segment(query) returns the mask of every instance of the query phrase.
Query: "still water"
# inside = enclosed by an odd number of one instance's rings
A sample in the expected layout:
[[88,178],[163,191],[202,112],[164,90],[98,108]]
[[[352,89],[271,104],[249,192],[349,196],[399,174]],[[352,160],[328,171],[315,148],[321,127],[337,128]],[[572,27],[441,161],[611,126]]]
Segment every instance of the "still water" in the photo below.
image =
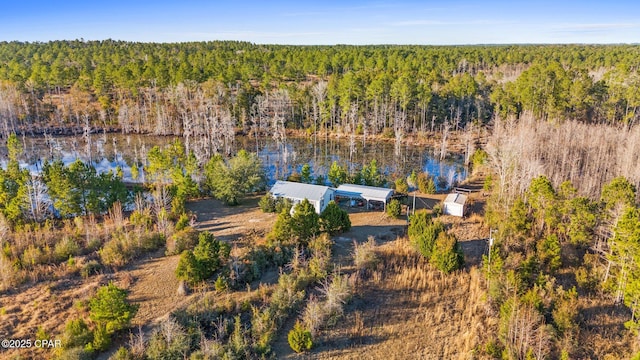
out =
[[[453,154],[441,161],[431,148],[406,144],[396,148],[393,143],[380,141],[354,142],[346,139],[324,138],[289,138],[283,141],[277,141],[271,138],[258,138],[237,137],[233,147],[235,151],[242,149],[253,152],[257,152],[263,163],[269,183],[273,183],[276,179],[284,179],[294,171],[300,171],[303,164],[310,163],[313,176],[326,176],[333,160],[355,172],[375,158],[379,168],[384,174],[397,176],[409,174],[412,170],[425,171],[431,175],[445,179],[463,180],[468,176],[461,156]],[[79,136],[49,137],[20,137],[25,150],[21,158],[21,166],[37,174],[41,169],[43,163],[48,160],[60,159],[67,164],[79,159],[92,164],[101,173],[120,167],[123,171],[125,181],[133,181],[131,174],[131,165],[143,166],[147,151],[156,145],[163,146],[175,140],[175,137],[163,137],[143,135],[103,134],[96,134],[86,137]],[[7,156],[6,148],[2,147],[0,151],[0,164],[5,168]]]

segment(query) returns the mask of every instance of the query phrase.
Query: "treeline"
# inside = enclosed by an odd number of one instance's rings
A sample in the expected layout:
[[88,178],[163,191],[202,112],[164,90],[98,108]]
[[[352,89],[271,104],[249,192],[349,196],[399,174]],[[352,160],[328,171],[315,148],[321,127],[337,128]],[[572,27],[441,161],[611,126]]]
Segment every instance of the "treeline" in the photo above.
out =
[[[638,70],[640,47],[627,45],[489,46],[434,47],[430,46],[292,46],[260,45],[238,42],[207,42],[164,44],[107,41],[58,41],[46,43],[0,42],[0,128],[5,134],[17,129],[28,132],[34,128],[50,126],[118,126],[125,132],[227,137],[237,129],[259,131],[274,125],[299,129],[338,131],[367,135],[381,133],[401,137],[408,133],[460,128],[471,122],[483,123],[495,116],[517,116],[528,110],[538,118],[558,120],[571,119],[590,122],[631,123],[636,122],[640,97]],[[214,151],[223,149],[226,141],[217,139]]]

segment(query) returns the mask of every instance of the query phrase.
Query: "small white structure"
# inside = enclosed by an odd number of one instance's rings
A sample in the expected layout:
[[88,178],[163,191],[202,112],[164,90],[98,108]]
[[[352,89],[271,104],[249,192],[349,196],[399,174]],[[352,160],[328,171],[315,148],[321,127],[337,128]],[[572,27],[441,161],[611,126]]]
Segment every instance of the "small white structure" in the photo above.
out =
[[329,202],[335,198],[334,189],[326,186],[317,185],[285,181],[276,181],[270,191],[275,198],[286,198],[292,201],[294,205],[301,202],[306,199],[314,206],[316,213],[320,214],[325,209]]
[[456,193],[452,193],[447,195],[446,199],[444,200],[443,213],[449,215],[463,217],[465,213],[466,207],[467,196],[462,194]]
[[394,193],[393,189],[361,185],[351,184],[341,184],[336,190],[336,195],[348,198],[350,199],[359,198],[366,200],[368,206],[370,201],[377,201],[383,203],[383,208],[386,208],[387,203]]

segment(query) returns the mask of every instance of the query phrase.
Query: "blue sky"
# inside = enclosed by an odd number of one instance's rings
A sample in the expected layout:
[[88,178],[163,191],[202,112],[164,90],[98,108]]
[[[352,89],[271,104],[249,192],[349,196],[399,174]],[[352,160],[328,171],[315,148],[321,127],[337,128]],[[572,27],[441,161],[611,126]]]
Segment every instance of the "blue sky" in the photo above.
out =
[[167,1],[163,0],[63,1],[0,0],[0,41],[42,41],[70,39],[100,40],[109,39],[150,42],[202,41],[211,40],[239,40],[257,43],[282,44],[432,44],[436,45],[526,43],[640,43],[640,1],[517,1],[492,0],[480,1],[333,1],[272,1],[268,0],[222,1]]

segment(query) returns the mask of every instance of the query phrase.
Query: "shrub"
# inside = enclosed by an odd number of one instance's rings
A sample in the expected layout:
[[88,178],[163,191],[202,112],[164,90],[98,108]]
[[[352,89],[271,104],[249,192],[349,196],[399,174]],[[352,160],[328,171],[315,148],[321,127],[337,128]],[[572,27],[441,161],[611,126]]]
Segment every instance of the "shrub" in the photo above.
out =
[[198,235],[199,242],[194,249],[193,254],[198,264],[203,279],[206,279],[212,276],[221,266],[223,262],[228,258],[230,251],[229,245],[216,239],[212,233],[208,232],[203,232]]
[[400,216],[402,211],[402,207],[400,201],[397,199],[392,199],[387,206],[386,210],[388,215],[392,217],[398,217]]
[[488,154],[485,150],[481,149],[477,149],[473,154],[471,158],[472,166],[472,171],[474,174],[476,173],[487,163],[488,159]]
[[105,243],[102,249],[99,250],[99,254],[102,262],[105,265],[119,267],[125,265],[129,258],[127,248],[124,243],[125,240],[115,237]]
[[61,355],[56,359],[60,360],[92,360],[94,357],[92,351],[88,350],[83,347],[75,347],[73,348],[69,348],[63,351]]
[[220,293],[224,292],[228,290],[229,286],[227,279],[223,276],[221,275],[216,279],[215,284],[215,288],[216,292]]
[[200,264],[195,257],[193,252],[189,250],[185,250],[181,255],[175,272],[177,279],[185,281],[192,285],[200,282],[204,279],[202,270]]
[[151,336],[149,340],[145,355],[151,360],[159,359],[184,359],[186,354],[188,354],[191,348],[190,343],[190,339],[184,328],[177,323],[175,319],[169,318],[160,324],[156,331]]
[[354,264],[358,271],[368,271],[373,269],[376,265],[378,261],[378,258],[375,252],[376,243],[374,236],[369,236],[367,242],[360,244],[354,244],[354,253],[353,251]]
[[296,322],[293,328],[288,334],[288,342],[292,350],[293,350],[297,353],[310,350],[313,344],[312,341],[311,332],[303,327],[300,322]]
[[121,346],[118,350],[109,360],[134,360],[135,358],[127,348],[123,346]]
[[190,218],[188,214],[184,213],[182,213],[176,222],[175,226],[175,230],[178,231],[182,230],[186,228],[190,225]]
[[80,247],[75,240],[71,237],[65,237],[64,239],[56,244],[54,250],[55,257],[58,262],[64,261],[68,259],[72,256],[77,256],[80,252]]
[[331,250],[334,243],[326,232],[316,237],[309,242],[308,248],[311,253],[311,257],[308,264],[308,270],[312,277],[316,279],[324,279],[328,274],[331,267]]
[[280,213],[284,211],[289,212],[290,212],[291,209],[293,205],[292,201],[290,199],[281,197],[276,200],[275,211],[276,213]]
[[349,231],[351,227],[351,222],[348,213],[344,210],[339,207],[334,201],[330,201],[327,206],[320,215],[322,231],[327,232],[332,235],[342,232]]
[[450,273],[460,268],[464,262],[462,252],[457,241],[457,240],[453,234],[448,234],[444,231],[441,231],[438,235],[433,247],[430,259],[430,261],[436,268],[445,273]]
[[258,204],[261,210],[266,213],[272,213],[276,212],[277,199],[273,197],[272,193],[267,192],[264,196],[262,196]]
[[41,248],[33,245],[29,245],[23,252],[22,257],[22,266],[29,268],[46,262],[46,257]]
[[102,351],[108,349],[111,344],[111,335],[109,331],[107,331],[107,326],[103,323],[98,323],[94,331],[94,336],[93,341],[91,344],[91,348],[95,350]]
[[81,319],[71,319],[66,323],[65,328],[63,335],[62,343],[65,349],[69,349],[77,347],[83,348],[84,346],[93,342],[93,334],[85,322]]
[[424,211],[419,211],[411,216],[408,231],[409,238],[412,243],[424,257],[429,258],[431,257],[431,253],[435,242],[439,234],[444,231],[444,226],[439,221],[432,221],[430,216]]
[[167,255],[171,255],[180,254],[185,250],[192,250],[197,243],[199,233],[194,229],[190,227],[186,228],[171,235],[167,240],[166,243],[167,250],[166,251]]
[[159,233],[153,233],[149,234],[143,234],[139,240],[139,244],[142,250],[147,251],[152,251],[157,249],[164,245],[166,241],[163,235]]
[[99,274],[102,269],[102,266],[99,262],[95,260],[91,260],[84,265],[80,271],[81,276],[86,279],[87,278],[93,275],[95,275]]
[[131,214],[129,218],[130,223],[137,227],[141,227],[145,229],[151,229],[153,226],[153,219],[151,215],[148,210],[141,211],[139,210],[134,210]]
[[98,293],[89,300],[90,316],[91,320],[95,322],[98,326],[104,326],[105,333],[109,335],[114,332],[125,328],[129,326],[131,320],[137,311],[137,306],[129,304],[127,300],[127,291],[119,288],[112,283],[98,289]]
[[409,187],[406,178],[399,178],[395,180],[395,191],[398,193],[404,194],[408,193]]
[[417,178],[418,188],[421,193],[426,194],[435,194],[436,192],[436,188],[435,183],[432,177],[423,172],[419,173]]
[[443,207],[442,203],[439,203],[433,206],[432,213],[433,217],[438,217],[442,215],[444,210],[443,211]]

